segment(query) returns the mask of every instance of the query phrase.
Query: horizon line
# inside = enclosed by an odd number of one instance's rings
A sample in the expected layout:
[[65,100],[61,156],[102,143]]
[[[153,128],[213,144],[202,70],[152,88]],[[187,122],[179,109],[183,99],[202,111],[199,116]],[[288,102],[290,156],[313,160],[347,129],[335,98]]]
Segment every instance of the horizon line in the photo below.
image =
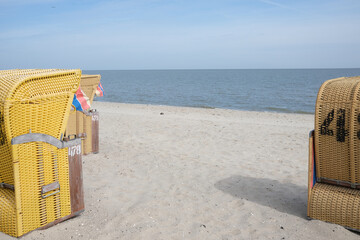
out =
[[157,68],[151,69],[83,69],[79,68],[83,71],[159,71],[186,70],[320,70],[341,69],[360,69],[360,67],[340,67],[332,68],[325,67],[321,68],[178,68],[158,69]]

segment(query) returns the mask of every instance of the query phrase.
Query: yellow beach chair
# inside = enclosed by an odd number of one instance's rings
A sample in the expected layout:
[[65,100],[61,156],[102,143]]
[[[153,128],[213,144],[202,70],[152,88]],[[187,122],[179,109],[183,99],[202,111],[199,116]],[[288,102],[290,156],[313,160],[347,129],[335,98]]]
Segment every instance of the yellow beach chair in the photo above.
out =
[[81,74],[81,70],[50,70],[12,70],[0,71],[0,185],[0,231],[13,236],[18,237],[35,229],[47,227],[77,214],[84,210],[81,164],[80,143],[78,139],[67,142],[62,141],[73,96],[79,85]]
[[93,75],[83,74],[81,77],[80,86],[83,91],[89,99],[90,100],[90,104],[92,104],[96,91],[101,79],[101,75]]
[[[75,136],[82,139],[82,153],[85,155],[92,153],[99,153],[99,113],[96,109],[92,109],[88,111],[80,112],[82,111],[76,111],[73,107],[70,112],[70,116],[67,124],[66,131],[66,137]],[[96,91],[101,79],[101,75],[87,75],[85,74],[81,76],[80,87],[84,94],[89,98],[90,104],[92,104]]]
[[349,78],[340,78],[326,81],[321,87],[319,91],[316,104],[315,119],[315,130],[310,134],[309,149],[309,174],[308,197],[308,217],[338,224],[354,230],[360,231],[360,77],[351,77]]

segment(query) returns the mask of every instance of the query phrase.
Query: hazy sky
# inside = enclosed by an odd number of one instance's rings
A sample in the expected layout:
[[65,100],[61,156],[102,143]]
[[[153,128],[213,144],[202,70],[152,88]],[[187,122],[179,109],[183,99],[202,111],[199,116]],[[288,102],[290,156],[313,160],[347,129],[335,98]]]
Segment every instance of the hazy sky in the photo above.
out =
[[94,0],[0,0],[0,69],[19,68],[78,68],[90,70],[115,69],[183,69],[258,68],[335,68],[360,67],[360,0],[228,0],[130,0],[126,1]]

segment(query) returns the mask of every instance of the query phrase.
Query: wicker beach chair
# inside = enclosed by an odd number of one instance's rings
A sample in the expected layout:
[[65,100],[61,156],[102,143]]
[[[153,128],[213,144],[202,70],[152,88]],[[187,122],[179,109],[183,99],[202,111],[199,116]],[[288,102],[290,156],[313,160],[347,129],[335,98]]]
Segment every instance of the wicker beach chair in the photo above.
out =
[[0,71],[0,185],[0,231],[13,236],[18,237],[35,229],[47,227],[78,214],[84,210],[81,167],[80,140],[76,139],[68,142],[63,142],[62,139],[74,93],[79,86],[81,70],[58,70],[50,69],[48,70],[12,70]]
[[81,88],[89,99],[90,100],[90,104],[92,104],[96,91],[97,88],[100,82],[101,76],[102,75],[93,75],[83,74],[81,77],[80,86]]
[[[91,109],[88,111],[76,111],[74,107],[70,110],[70,116],[67,124],[66,131],[66,135],[67,137],[75,135],[77,137],[82,139],[82,153],[85,155],[92,153],[99,153],[99,113],[95,109]],[[91,105],[92,103],[98,86],[99,86],[101,75],[81,75],[80,88],[89,99]]]
[[326,81],[321,87],[319,91],[316,104],[315,121],[315,130],[311,132],[309,144],[309,166],[308,201],[308,217],[338,224],[354,230],[360,231],[360,77],[352,77],[350,78],[340,78]]
[[94,109],[85,112],[77,111],[73,107],[69,114],[69,119],[67,124],[65,136],[67,139],[71,139],[74,135],[74,137],[82,139],[81,144],[82,154],[86,155],[92,153],[99,153],[99,113]]
[[[83,148],[83,152],[85,155],[91,153],[99,153],[99,113],[96,109],[92,109],[89,111],[82,114],[83,119],[83,123],[84,133],[88,136],[84,139]],[[81,76],[80,87],[88,97],[90,101],[90,104],[92,104],[96,91],[100,83],[101,75],[85,75],[87,74]]]

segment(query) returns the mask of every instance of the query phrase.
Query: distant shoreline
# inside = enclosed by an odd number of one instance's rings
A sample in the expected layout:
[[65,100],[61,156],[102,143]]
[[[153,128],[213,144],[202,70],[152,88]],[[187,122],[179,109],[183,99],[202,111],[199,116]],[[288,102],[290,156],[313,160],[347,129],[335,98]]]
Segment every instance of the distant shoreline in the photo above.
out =
[[339,70],[348,69],[360,69],[360,67],[344,67],[328,68],[324,67],[326,68],[221,68],[217,69],[213,68],[209,69],[204,68],[204,69],[199,68],[195,68],[191,69],[192,68],[182,69],[181,68],[175,69],[177,68],[171,69],[101,69],[103,70],[98,69],[90,70],[92,69],[81,70],[84,71],[133,71],[175,71],[180,70],[178,71],[189,70],[189,71],[196,70],[202,71],[203,70],[207,70],[211,71],[212,70],[216,71],[227,70],[322,70],[341,69]]
[[276,70],[272,69],[262,70],[199,70],[106,70],[84,71],[84,74],[100,74],[102,84],[105,94],[99,101],[160,105],[197,107],[204,108],[214,108],[268,112],[314,114],[317,94],[320,87],[326,80],[342,77],[355,76],[360,75],[360,68],[358,69],[296,69]]
[[133,103],[120,102],[110,101],[105,101],[97,99],[93,99],[95,104],[99,103],[112,104],[116,104],[134,106],[143,106],[160,107],[181,108],[188,108],[212,110],[236,111],[241,112],[245,112],[264,113],[285,114],[291,114],[310,115],[314,115],[314,113],[308,112],[289,112],[285,110],[283,111],[277,111],[273,110],[266,111],[250,110],[240,109],[222,108],[206,106],[186,106],[166,105],[159,104]]

